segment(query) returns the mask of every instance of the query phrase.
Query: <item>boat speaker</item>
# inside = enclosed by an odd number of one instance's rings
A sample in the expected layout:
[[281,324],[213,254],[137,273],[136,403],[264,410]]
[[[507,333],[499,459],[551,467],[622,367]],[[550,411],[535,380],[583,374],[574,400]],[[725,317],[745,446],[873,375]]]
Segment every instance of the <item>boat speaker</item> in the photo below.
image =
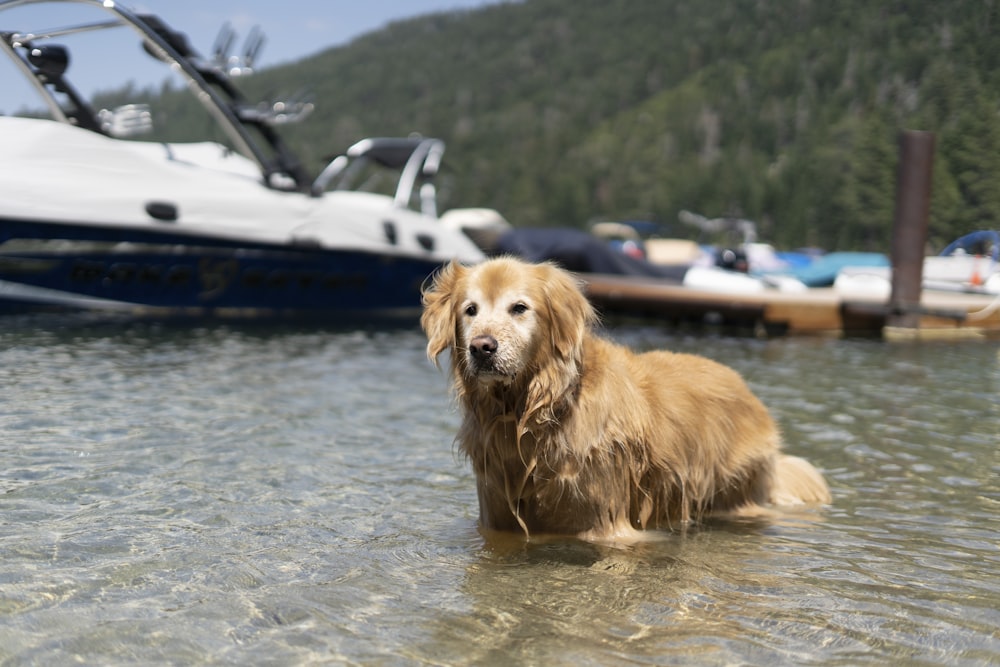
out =
[[156,201],[151,201],[146,203],[145,208],[146,212],[154,219],[166,222],[176,222],[179,217],[178,207],[174,204],[168,202]]

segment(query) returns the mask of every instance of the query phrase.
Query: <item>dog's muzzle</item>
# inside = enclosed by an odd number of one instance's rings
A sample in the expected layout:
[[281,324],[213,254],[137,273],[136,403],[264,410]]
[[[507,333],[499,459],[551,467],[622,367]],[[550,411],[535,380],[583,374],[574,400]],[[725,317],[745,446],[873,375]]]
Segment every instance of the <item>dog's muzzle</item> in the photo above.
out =
[[487,335],[481,335],[474,338],[470,341],[469,348],[469,354],[474,368],[477,372],[490,371],[495,371],[496,354],[498,349],[498,342],[493,336]]

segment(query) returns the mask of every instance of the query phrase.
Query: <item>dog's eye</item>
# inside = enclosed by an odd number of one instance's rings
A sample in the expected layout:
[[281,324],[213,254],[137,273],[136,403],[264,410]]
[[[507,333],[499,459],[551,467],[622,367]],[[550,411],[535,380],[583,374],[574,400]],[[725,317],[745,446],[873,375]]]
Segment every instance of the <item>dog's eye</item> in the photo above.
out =
[[518,302],[511,306],[510,312],[515,315],[520,315],[528,311],[529,309],[527,305],[521,302]]
[[464,311],[465,315],[471,317],[476,315],[478,311],[478,306],[475,304],[469,304]]

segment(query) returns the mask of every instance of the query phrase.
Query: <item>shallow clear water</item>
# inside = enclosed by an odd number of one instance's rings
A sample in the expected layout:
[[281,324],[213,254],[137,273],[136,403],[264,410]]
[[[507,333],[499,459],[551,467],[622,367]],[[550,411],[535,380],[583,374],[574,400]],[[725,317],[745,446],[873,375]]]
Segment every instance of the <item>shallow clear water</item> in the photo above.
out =
[[893,345],[870,341],[758,340],[673,335],[653,327],[611,329],[611,336],[636,347],[696,351],[738,368],[776,414],[789,448],[823,467],[836,497],[830,509],[767,523],[714,522],[621,550],[567,541],[487,542],[477,531],[473,477],[451,444],[459,420],[447,394],[447,379],[424,358],[424,340],[417,329],[378,332],[296,329],[80,324],[16,319],[0,325],[0,663],[58,664],[244,663],[249,664],[860,664],[867,663],[982,664],[1000,661],[1000,346],[994,343]]

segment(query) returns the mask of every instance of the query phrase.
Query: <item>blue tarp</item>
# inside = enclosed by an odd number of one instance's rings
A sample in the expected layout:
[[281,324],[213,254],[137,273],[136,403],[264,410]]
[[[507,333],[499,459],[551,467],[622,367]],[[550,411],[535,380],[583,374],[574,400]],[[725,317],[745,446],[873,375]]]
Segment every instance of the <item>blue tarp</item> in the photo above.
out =
[[890,266],[889,258],[884,254],[876,253],[850,252],[834,252],[819,257],[811,263],[802,267],[795,268],[787,273],[810,287],[824,287],[832,285],[841,269],[847,267],[886,267]]

